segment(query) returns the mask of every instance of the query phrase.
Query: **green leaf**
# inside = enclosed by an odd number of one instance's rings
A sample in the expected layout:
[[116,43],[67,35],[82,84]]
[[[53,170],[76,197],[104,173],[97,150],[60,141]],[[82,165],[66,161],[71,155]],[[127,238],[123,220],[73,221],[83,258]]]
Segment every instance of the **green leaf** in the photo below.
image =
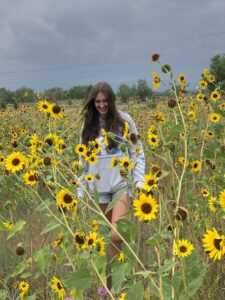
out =
[[159,268],[157,272],[160,276],[161,275],[166,272],[172,269],[172,267],[174,267],[177,263],[174,261],[165,259],[164,264],[164,265]]
[[117,291],[120,288],[121,284],[125,277],[126,272],[125,272],[128,266],[128,264],[126,263],[122,263],[121,265],[117,265],[115,269],[114,271],[113,269],[112,276],[112,283],[113,289]]
[[96,187],[94,187],[94,202],[97,204],[99,204],[99,193],[97,191]]
[[53,230],[58,229],[61,225],[61,224],[55,221],[50,221],[52,222],[48,223],[42,231],[41,234],[42,235]]
[[155,273],[156,272],[148,271],[140,271],[142,272],[138,272],[133,275],[140,275],[144,277],[145,278],[146,278],[150,275]]
[[26,221],[22,220],[21,220],[17,222],[11,230],[10,228],[10,231],[8,235],[7,240],[14,236],[17,232],[23,230],[24,227],[26,223]]
[[52,201],[50,199],[46,199],[44,202],[39,205],[36,209],[36,211],[41,212],[45,210],[46,210],[47,207],[49,207]]
[[46,244],[43,248],[36,252],[35,252],[34,256],[34,260],[38,265],[42,274],[44,275],[50,259],[51,251],[50,247],[47,245]]
[[136,225],[130,222],[129,220],[125,219],[120,219],[115,223],[117,224],[117,228],[118,232],[122,235],[122,237],[128,241],[134,240],[136,235],[137,229]]
[[161,238],[160,233],[159,235],[158,233],[154,235],[147,240],[146,243],[151,246],[158,244],[161,240]]
[[144,290],[143,286],[139,283],[135,285],[134,285],[129,289],[127,294],[126,296],[126,300],[143,300],[143,296]]
[[2,289],[0,289],[0,299],[2,300],[6,300],[6,299],[8,295],[6,291]]
[[76,271],[72,273],[69,277],[64,280],[63,282],[68,288],[68,289],[72,288],[76,288],[81,290],[85,290],[91,287],[91,283],[92,277],[90,272],[87,268],[83,267],[81,268],[80,268]]

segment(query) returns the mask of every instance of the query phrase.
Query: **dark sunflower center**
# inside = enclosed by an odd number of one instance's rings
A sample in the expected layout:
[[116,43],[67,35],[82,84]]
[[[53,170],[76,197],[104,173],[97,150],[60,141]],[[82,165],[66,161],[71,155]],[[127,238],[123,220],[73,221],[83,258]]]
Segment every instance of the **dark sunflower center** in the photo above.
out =
[[198,166],[198,164],[196,163],[192,166],[195,168],[199,167]]
[[44,164],[46,165],[50,165],[51,163],[51,159],[49,157],[45,157],[44,160]]
[[80,244],[84,244],[85,240],[84,236],[80,235],[76,235],[75,238],[76,243]]
[[187,248],[184,246],[180,246],[180,252],[184,253],[187,252]]
[[83,152],[85,150],[81,147],[77,150],[79,150],[79,152]]
[[20,161],[18,158],[16,158],[12,160],[12,164],[15,166],[19,165]]
[[152,210],[152,206],[148,203],[144,203],[141,208],[142,208],[142,212],[146,214],[150,213]]
[[61,112],[61,108],[57,105],[53,106],[52,110],[55,114],[59,114]]
[[213,98],[217,98],[217,94],[213,94]]
[[53,140],[49,138],[44,141],[50,146],[54,145],[53,144]]
[[28,179],[30,180],[28,181],[34,181],[35,180],[35,176],[34,175],[30,175]]
[[63,288],[60,282],[57,283],[57,287],[59,290],[63,289]]
[[156,142],[156,139],[154,138],[152,138],[152,142]]
[[94,157],[91,157],[91,158],[92,163],[95,159]]
[[65,194],[63,198],[64,202],[69,204],[70,203],[74,200],[73,199],[71,195],[67,194]]
[[155,181],[153,180],[149,180],[148,183],[149,187],[150,186],[154,185]]
[[181,75],[180,80],[183,81],[184,79],[183,75],[182,77]]
[[124,162],[124,167],[128,167],[129,166],[129,162]]
[[215,238],[214,241],[214,245],[217,250],[221,250],[221,248],[220,244],[222,240],[223,239],[219,239]]
[[94,240],[93,239],[89,239],[88,242],[88,244],[89,246],[93,244],[94,242]]
[[49,107],[45,104],[44,103],[42,107],[44,108],[42,109],[47,109]]

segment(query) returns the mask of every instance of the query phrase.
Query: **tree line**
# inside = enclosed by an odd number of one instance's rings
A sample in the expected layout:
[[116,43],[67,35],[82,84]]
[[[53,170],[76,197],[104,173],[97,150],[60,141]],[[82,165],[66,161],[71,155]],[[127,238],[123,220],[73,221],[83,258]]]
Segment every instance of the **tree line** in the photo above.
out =
[[[57,102],[63,100],[67,100],[71,101],[78,99],[86,99],[92,87],[91,83],[90,85],[82,85],[74,86],[67,90],[60,87],[56,87],[49,89],[47,89],[43,92],[39,94],[42,99],[46,99],[53,102]],[[141,101],[145,101],[153,96],[154,92],[148,85],[147,80],[143,79],[139,79],[137,83],[130,86],[124,83],[120,84],[116,93],[119,98],[122,102],[128,102],[132,98],[137,98]],[[0,107],[4,108],[9,102],[16,105],[19,103],[28,102],[32,102],[36,101],[37,96],[37,92],[27,87],[21,87],[15,91],[11,91],[3,87],[0,90]],[[215,76],[216,80],[220,85],[223,90],[225,90],[225,54],[220,55],[218,54],[211,58],[210,68],[210,72]],[[165,94],[169,91],[166,91],[162,94]]]

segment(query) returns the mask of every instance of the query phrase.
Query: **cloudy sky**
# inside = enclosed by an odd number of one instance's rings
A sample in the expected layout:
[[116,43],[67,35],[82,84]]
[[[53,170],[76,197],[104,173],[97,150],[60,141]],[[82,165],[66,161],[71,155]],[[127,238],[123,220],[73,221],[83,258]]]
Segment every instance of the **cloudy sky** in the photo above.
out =
[[95,83],[102,80],[108,81],[115,89],[123,82],[129,84],[135,83],[140,78],[146,79],[151,86],[151,70],[159,70],[158,66],[150,62],[149,57],[151,53],[160,53],[162,62],[171,64],[175,74],[185,72],[192,87],[196,86],[201,73],[204,67],[208,67],[212,56],[225,53],[225,0],[102,0],[0,0],[0,87],[4,87],[14,90],[24,85],[39,91],[56,86],[67,89],[75,85]]

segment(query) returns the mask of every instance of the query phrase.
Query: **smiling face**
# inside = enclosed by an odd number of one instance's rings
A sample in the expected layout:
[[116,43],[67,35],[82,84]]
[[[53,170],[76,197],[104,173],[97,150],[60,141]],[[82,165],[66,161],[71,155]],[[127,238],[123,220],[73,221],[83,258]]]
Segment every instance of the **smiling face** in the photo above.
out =
[[107,115],[109,110],[109,105],[106,95],[102,94],[104,93],[99,92],[96,96],[95,100],[94,101],[95,106],[96,110],[100,113],[99,114],[102,118],[106,118]]

